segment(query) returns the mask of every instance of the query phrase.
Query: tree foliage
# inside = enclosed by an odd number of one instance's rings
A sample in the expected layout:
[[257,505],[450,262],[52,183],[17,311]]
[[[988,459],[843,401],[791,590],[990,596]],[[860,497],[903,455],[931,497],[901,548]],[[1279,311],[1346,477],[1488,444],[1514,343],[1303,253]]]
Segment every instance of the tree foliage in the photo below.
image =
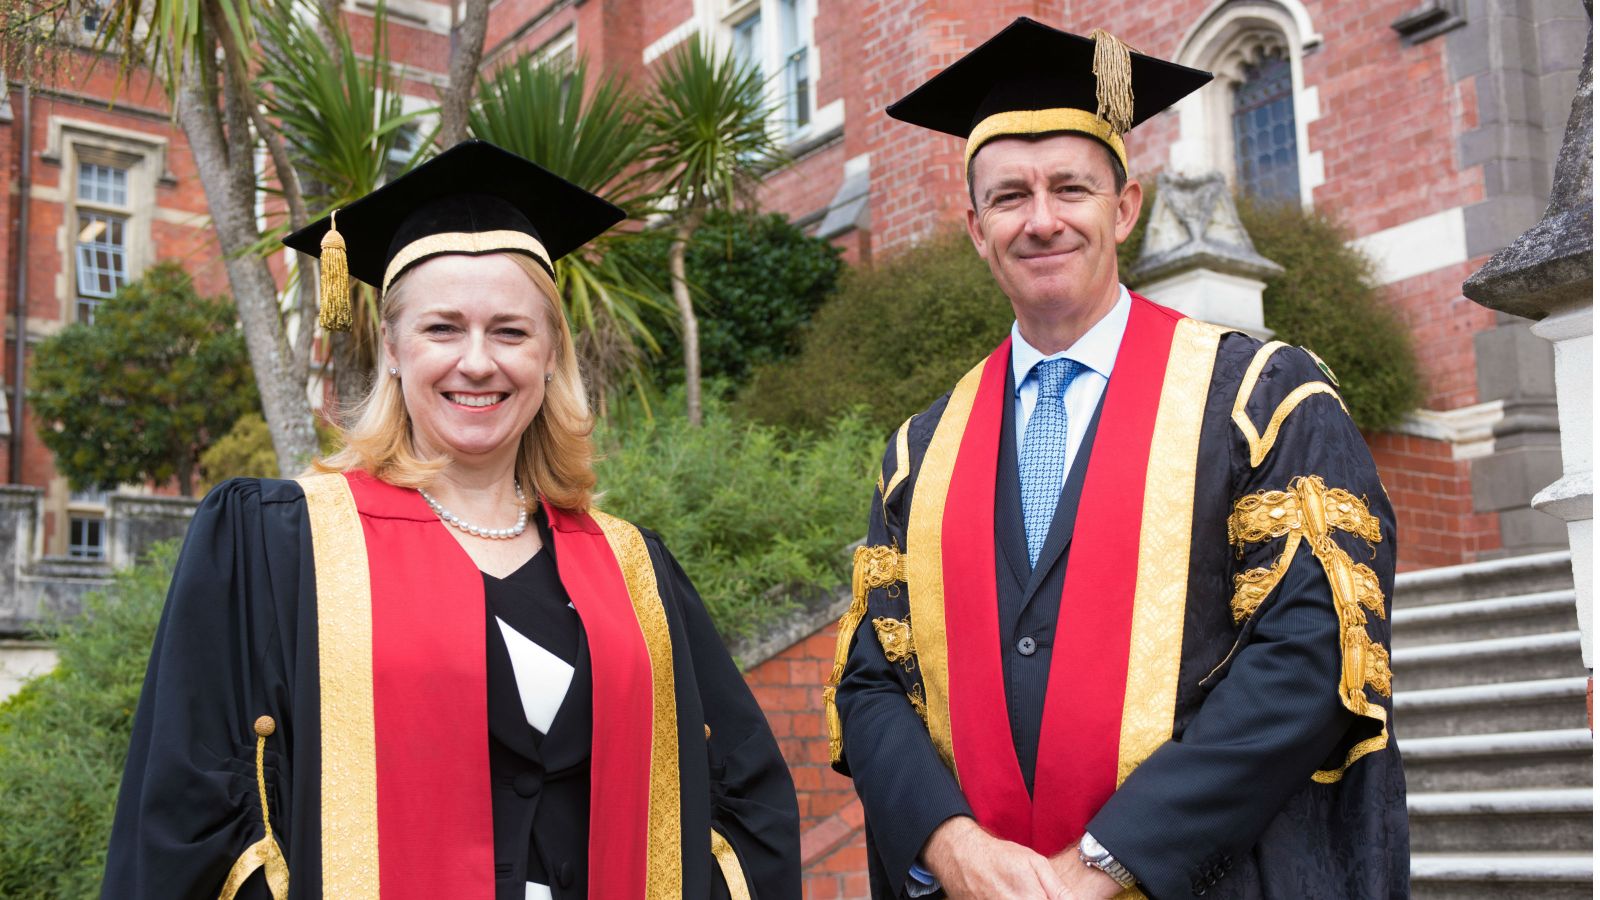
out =
[[196,467],[206,447],[227,432],[241,415],[257,408],[256,392],[232,304],[225,298],[200,298],[187,274],[173,262],[155,266],[100,307],[92,324],[72,324],[43,342],[36,351],[31,373],[29,401],[40,424],[40,436],[54,455],[57,467],[78,486],[110,488],[124,482],[166,481],[176,476],[183,494],[191,495]]
[[176,541],[155,546],[148,560],[118,573],[108,591],[88,594],[84,613],[47,630],[60,657],[56,670],[34,679],[0,705],[0,810],[0,896],[22,900],[58,900],[98,896],[117,790],[130,739],[132,719],[177,552]]
[[[820,305],[834,292],[845,267],[838,250],[825,240],[811,237],[779,215],[738,212],[711,213],[688,247],[686,273],[696,306],[703,314],[700,334],[704,377],[743,383],[753,367],[789,357],[799,350],[802,329]],[[642,270],[664,270],[672,238],[664,229],[643,232],[628,248]],[[682,383],[681,344],[675,332],[661,336],[662,352],[654,364],[656,381],[662,385]]]

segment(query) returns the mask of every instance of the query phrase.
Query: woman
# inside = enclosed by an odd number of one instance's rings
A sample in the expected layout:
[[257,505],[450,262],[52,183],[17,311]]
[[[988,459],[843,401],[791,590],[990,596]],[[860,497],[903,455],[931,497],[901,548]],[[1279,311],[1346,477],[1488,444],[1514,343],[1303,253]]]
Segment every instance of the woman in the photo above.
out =
[[141,698],[112,835],[104,897],[572,898],[799,897],[797,814],[793,785],[764,718],[718,638],[691,584],[656,536],[591,508],[590,419],[550,263],[621,220],[620,210],[519,158],[481,142],[466,142],[347,208],[286,240],[297,249],[324,248],[324,283],[335,282],[343,235],[350,275],[382,288],[382,368],[340,451],[299,481],[237,479],[215,489],[198,510],[178,566]]

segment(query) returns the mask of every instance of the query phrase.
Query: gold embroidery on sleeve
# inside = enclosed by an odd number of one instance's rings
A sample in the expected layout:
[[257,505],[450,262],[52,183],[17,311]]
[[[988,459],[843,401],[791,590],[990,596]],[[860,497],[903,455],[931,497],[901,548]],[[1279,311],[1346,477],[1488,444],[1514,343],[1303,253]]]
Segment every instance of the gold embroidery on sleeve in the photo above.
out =
[[908,699],[916,713],[926,726],[928,716],[926,702],[924,697],[922,685],[920,683],[914,685],[908,695]]
[[253,726],[257,735],[256,750],[256,767],[257,785],[264,831],[264,837],[244,851],[232,867],[219,894],[219,900],[232,900],[246,881],[258,869],[262,869],[273,900],[287,900],[290,875],[285,858],[273,835],[270,822],[264,764],[265,739],[276,731],[276,724],[270,716],[260,716]]
[[1276,407],[1264,432],[1258,432],[1246,409],[1250,397],[1269,358],[1278,350],[1289,345],[1275,340],[1262,346],[1251,361],[1242,380],[1232,411],[1232,419],[1249,446],[1251,467],[1259,466],[1273,446],[1285,419],[1304,400],[1317,394],[1327,394],[1333,397],[1348,411],[1337,391],[1325,382],[1308,382],[1295,388]]
[[1339,693],[1342,704],[1353,713],[1376,720],[1384,727],[1380,734],[1355,746],[1339,770],[1318,772],[1315,780],[1326,784],[1338,780],[1346,769],[1363,755],[1387,745],[1387,715],[1384,708],[1369,701],[1365,689],[1370,686],[1380,695],[1390,696],[1392,678],[1388,650],[1367,635],[1367,611],[1383,618],[1384,599],[1375,571],[1354,561],[1333,539],[1334,530],[1344,530],[1373,544],[1383,540],[1378,520],[1369,511],[1365,501],[1342,489],[1329,488],[1315,475],[1293,479],[1287,491],[1265,491],[1239,499],[1228,522],[1229,539],[1242,555],[1245,545],[1285,537],[1285,547],[1272,569],[1254,569],[1237,576],[1232,608],[1236,622],[1241,622],[1261,603],[1281,579],[1302,540],[1309,546],[1327,575],[1340,625],[1342,666]]
[[912,631],[909,621],[887,617],[877,617],[872,620],[873,625],[886,660],[892,664],[899,664],[909,668],[915,653]]
[[823,691],[824,709],[829,737],[830,759],[836,764],[842,757],[842,725],[836,705],[837,688],[848,658],[851,641],[867,611],[867,594],[873,589],[893,586],[905,578],[904,556],[892,546],[858,546],[854,555],[852,579],[852,603],[840,619],[836,640],[834,664]]
[[880,494],[881,502],[886,505],[890,497],[910,473],[909,427],[914,416],[907,419],[898,430],[896,436],[896,468],[886,484],[882,482],[880,472]]

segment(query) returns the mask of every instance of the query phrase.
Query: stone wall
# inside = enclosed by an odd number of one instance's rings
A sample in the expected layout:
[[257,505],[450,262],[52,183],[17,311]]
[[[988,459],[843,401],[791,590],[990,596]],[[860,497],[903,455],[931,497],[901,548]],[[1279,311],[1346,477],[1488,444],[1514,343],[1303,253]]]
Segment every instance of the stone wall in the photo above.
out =
[[108,500],[108,554],[105,560],[80,560],[42,554],[44,543],[40,530],[46,493],[35,487],[0,485],[0,639],[25,638],[53,618],[75,614],[81,607],[84,594],[107,585],[114,569],[136,562],[156,542],[183,537],[195,507],[195,500],[113,494]]

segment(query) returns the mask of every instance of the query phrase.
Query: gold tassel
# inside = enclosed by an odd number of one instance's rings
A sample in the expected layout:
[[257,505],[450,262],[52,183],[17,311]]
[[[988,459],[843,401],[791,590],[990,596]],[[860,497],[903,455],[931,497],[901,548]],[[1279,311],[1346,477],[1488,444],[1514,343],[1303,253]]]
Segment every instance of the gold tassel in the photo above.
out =
[[1122,41],[1103,29],[1095,29],[1090,36],[1095,42],[1093,73],[1096,78],[1097,117],[1104,119],[1118,135],[1128,132],[1132,126],[1134,111],[1130,49]]
[[330,229],[321,240],[320,263],[320,300],[319,323],[323,329],[330,331],[350,331],[353,323],[346,246],[344,239],[336,229],[336,210],[330,218]]

